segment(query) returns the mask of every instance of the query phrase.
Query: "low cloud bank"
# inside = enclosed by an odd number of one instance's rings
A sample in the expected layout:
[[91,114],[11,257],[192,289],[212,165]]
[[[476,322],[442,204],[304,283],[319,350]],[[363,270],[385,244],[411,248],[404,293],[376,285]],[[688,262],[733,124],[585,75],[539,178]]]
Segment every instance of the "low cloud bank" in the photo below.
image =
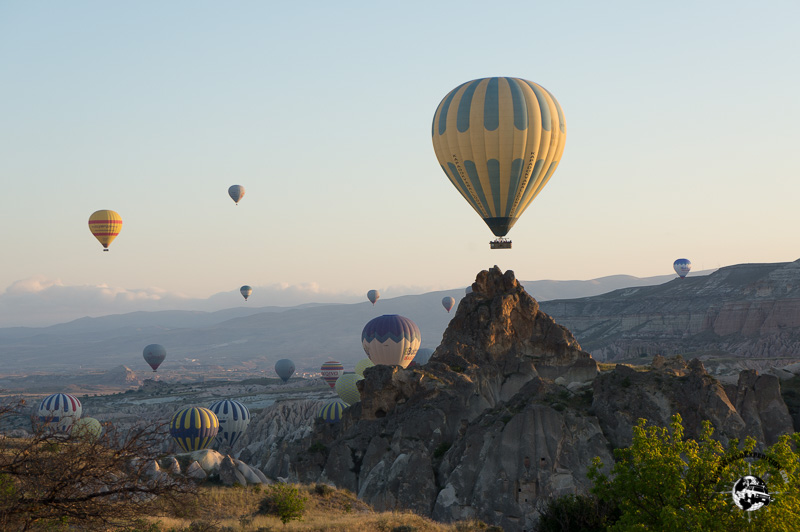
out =
[[[253,286],[253,293],[245,303],[238,290],[214,294],[207,298],[193,298],[181,293],[154,287],[132,289],[101,284],[93,285],[66,285],[60,280],[38,275],[13,282],[0,296],[0,327],[39,327],[57,324],[88,316],[93,317],[141,311],[186,310],[211,312],[246,304],[259,307],[271,306],[288,307],[313,303],[351,303],[366,300],[366,292],[326,290],[315,282],[297,284],[279,283],[267,286]],[[435,290],[431,287],[391,286],[381,289],[383,297],[393,297]]]

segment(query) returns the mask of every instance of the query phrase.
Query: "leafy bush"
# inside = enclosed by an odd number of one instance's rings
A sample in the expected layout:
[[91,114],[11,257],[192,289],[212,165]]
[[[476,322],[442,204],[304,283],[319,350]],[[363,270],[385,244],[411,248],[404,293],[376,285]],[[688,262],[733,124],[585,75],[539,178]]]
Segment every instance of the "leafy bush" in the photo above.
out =
[[540,532],[603,531],[617,520],[619,511],[616,507],[608,503],[603,503],[593,496],[581,496],[568,495],[551,499],[541,514],[536,531]]
[[433,458],[438,459],[444,456],[444,454],[448,451],[452,444],[444,442],[437,446],[433,453]]
[[316,484],[313,489],[314,493],[321,496],[326,497],[335,490],[333,488],[325,484]]
[[306,497],[301,496],[296,486],[287,484],[273,484],[268,487],[266,491],[266,495],[259,505],[258,513],[263,514],[276,516],[285,524],[292,520],[301,520],[305,511]]
[[312,443],[308,450],[311,453],[319,452],[324,453],[327,451],[327,447],[322,443],[319,441],[314,441],[316,442]]

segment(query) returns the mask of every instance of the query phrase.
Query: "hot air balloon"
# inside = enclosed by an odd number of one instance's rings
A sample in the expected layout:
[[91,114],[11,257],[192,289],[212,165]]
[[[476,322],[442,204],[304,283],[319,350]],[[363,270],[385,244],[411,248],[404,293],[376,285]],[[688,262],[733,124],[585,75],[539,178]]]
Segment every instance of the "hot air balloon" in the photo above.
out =
[[322,365],[321,370],[322,377],[331,388],[334,388],[337,380],[340,376],[344,374],[344,366],[340,363],[336,361],[328,361]]
[[363,359],[358,362],[355,366],[355,373],[358,375],[364,376],[364,370],[369,367],[374,367],[375,364],[367,358],[368,359]]
[[176,412],[173,416],[170,423],[170,434],[182,450],[187,453],[207,448],[213,441],[219,430],[219,420],[211,410],[201,407],[187,407]]
[[101,424],[97,419],[90,417],[83,417],[77,420],[76,420],[72,427],[71,434],[76,437],[88,440],[96,440],[102,432],[102,428]]
[[465,295],[467,295],[473,292],[472,286],[467,286],[465,289]]
[[240,288],[240,291],[246,302],[248,298],[252,293],[252,289],[249,285],[245,285]]
[[353,405],[361,400],[360,393],[356,385],[356,382],[364,379],[364,377],[353,373],[354,374],[344,374],[338,378],[335,384],[335,391],[343,401],[349,405]]
[[553,96],[538,84],[518,78],[494,77],[473,80],[462,84],[446,95],[435,111],[432,127],[433,146],[440,165],[450,181],[498,238],[490,244],[492,249],[511,248],[511,242],[503,238],[550,179],[557,167],[564,149],[566,128],[563,111]]
[[216,437],[217,444],[221,447],[226,444],[232,448],[240,437],[246,430],[249,424],[251,418],[250,413],[246,406],[240,402],[235,400],[220,400],[210,404],[209,409],[217,416],[219,423],[219,430]]
[[324,404],[319,413],[319,417],[328,423],[335,423],[341,421],[343,412],[348,406],[345,402],[340,399],[332,399]]
[[378,290],[369,290],[367,294],[367,296],[370,302],[374,305],[379,298],[380,298],[380,294]]
[[455,299],[452,297],[447,296],[442,299],[442,303],[443,307],[447,310],[448,314],[453,307],[455,303]]
[[362,345],[367,355],[373,363],[387,365],[399,365],[406,368],[413,359],[421,343],[421,334],[417,325],[410,319],[397,315],[384,315],[373,319],[367,323],[362,332]]
[[295,365],[291,360],[287,359],[281,359],[276,362],[275,367],[275,371],[285,384],[291,377],[295,371]]
[[103,251],[107,251],[111,243],[118,235],[122,226],[122,220],[119,214],[111,210],[100,210],[93,213],[90,217],[88,222],[90,230],[95,237],[104,247]]
[[143,351],[143,356],[146,362],[150,365],[155,373],[157,369],[164,360],[166,356],[166,350],[161,344],[150,344],[145,347]]
[[674,262],[673,267],[675,271],[680,277],[682,280],[690,271],[692,266],[690,261],[684,258],[680,258]]
[[239,185],[234,185],[228,188],[228,192],[229,196],[234,200],[238,207],[238,203],[245,194],[245,190],[243,186]]
[[58,393],[47,396],[43,399],[40,404],[37,411],[37,417],[39,422],[46,423],[48,427],[61,432],[69,432],[76,421],[81,417],[82,411],[82,406],[78,398],[70,394]]
[[435,349],[425,348],[419,348],[413,362],[417,365],[425,365],[429,360]]

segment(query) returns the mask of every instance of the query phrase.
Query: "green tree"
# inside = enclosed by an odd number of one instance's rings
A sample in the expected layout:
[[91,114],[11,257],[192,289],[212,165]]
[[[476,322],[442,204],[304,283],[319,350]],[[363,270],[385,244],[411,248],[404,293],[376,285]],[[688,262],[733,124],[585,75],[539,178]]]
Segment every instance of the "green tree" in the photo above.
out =
[[[608,476],[603,471],[604,465],[596,458],[588,477],[595,483],[591,491],[602,500],[615,503],[621,512],[620,519],[608,529],[614,531],[636,531],[655,530],[684,532],[690,530],[717,531],[742,530],[747,531],[784,531],[800,530],[800,481],[798,467],[800,455],[797,450],[800,439],[798,434],[781,436],[780,441],[762,453],[755,453],[756,442],[749,437],[740,447],[738,440],[732,440],[727,450],[713,438],[713,427],[706,420],[699,440],[685,439],[681,416],[676,415],[668,428],[649,426],[642,419],[634,429],[632,445],[628,448],[615,450],[616,463]],[[731,490],[735,480],[750,473],[765,480],[772,499],[768,506],[746,513],[733,504]]]
[[299,491],[296,486],[287,484],[275,484],[268,486],[265,497],[260,503],[258,513],[277,516],[285,524],[292,520],[301,520],[305,511],[306,498],[300,495]]

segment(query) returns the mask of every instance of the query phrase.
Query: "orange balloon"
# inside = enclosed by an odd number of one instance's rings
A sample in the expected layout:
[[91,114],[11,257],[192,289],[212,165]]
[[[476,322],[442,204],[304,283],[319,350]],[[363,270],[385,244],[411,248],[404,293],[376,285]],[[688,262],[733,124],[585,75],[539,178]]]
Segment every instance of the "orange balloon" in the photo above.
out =
[[108,248],[112,241],[116,238],[120,231],[122,226],[122,220],[120,216],[117,212],[110,210],[99,210],[92,214],[89,219],[89,227],[91,232],[104,247],[104,251],[108,251]]

